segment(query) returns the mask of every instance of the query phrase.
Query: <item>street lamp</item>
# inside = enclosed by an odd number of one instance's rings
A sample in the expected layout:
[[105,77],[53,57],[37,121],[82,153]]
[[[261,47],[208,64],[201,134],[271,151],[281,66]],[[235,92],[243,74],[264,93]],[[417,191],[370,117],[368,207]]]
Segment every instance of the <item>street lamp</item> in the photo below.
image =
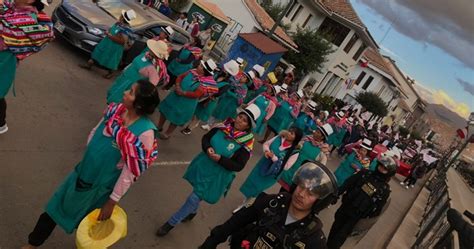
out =
[[454,157],[451,162],[448,166],[447,168],[448,168],[456,161],[459,156],[467,146],[469,143],[473,143],[474,141],[474,112],[471,112],[467,123],[467,133],[466,140],[459,151],[457,153]]

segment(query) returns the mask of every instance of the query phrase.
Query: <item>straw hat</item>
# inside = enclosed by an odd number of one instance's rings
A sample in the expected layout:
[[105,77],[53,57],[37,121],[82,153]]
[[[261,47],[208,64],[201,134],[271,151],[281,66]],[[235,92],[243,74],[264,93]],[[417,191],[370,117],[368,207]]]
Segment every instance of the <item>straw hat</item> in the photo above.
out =
[[239,65],[240,67],[244,62],[244,60],[242,58],[238,57],[236,60],[236,61]]
[[250,78],[251,79],[253,80],[256,76],[254,72],[253,71],[249,71],[246,73]]
[[116,205],[110,218],[105,221],[98,221],[97,219],[100,213],[100,209],[96,209],[87,215],[80,223],[76,233],[76,245],[78,249],[95,248],[107,248],[126,236],[127,232],[127,216],[123,209]]
[[336,116],[340,119],[342,119],[344,117],[345,113],[342,111],[340,111],[336,113]]
[[167,60],[169,55],[168,50],[168,46],[165,42],[161,41],[158,41],[151,39],[150,38],[147,42],[147,46],[152,53],[158,57],[158,58]]
[[354,124],[354,118],[352,117],[350,117],[346,120],[347,124],[352,125]]
[[282,84],[281,87],[281,91],[283,92],[287,92],[288,90],[288,85],[286,84]]
[[239,65],[235,60],[231,60],[229,61],[223,65],[224,70],[228,72],[230,75],[235,76],[239,73],[240,70]]
[[304,96],[304,94],[302,90],[298,90],[296,93],[296,94],[301,100]]
[[137,15],[136,17],[136,12],[134,10],[130,9],[131,10],[122,10],[121,13],[124,19],[129,23],[133,20],[136,19]]

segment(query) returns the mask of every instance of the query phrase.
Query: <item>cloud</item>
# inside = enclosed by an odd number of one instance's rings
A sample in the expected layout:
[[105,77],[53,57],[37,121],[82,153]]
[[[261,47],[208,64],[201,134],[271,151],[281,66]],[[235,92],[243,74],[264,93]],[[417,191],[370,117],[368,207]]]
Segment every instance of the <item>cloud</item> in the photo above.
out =
[[474,96],[474,84],[471,83],[459,78],[456,78],[456,79],[466,92],[467,92]]
[[418,83],[414,85],[418,93],[421,97],[424,100],[431,103],[444,105],[447,108],[465,118],[469,116],[470,112],[469,106],[464,103],[455,101],[454,99],[450,97],[447,93],[442,90],[434,90],[427,87]]
[[471,0],[451,0],[447,2],[444,0],[392,0],[388,1],[372,0],[355,0],[363,3],[380,15],[388,22],[393,24],[393,28],[400,33],[416,41],[420,42],[425,46],[429,44],[436,46],[452,56],[458,59],[465,67],[474,69],[474,37],[474,5]]
[[393,57],[394,60],[395,58],[399,61],[405,62],[405,60],[396,53],[388,48],[383,46],[384,45],[380,45],[380,47],[383,52],[391,57]]

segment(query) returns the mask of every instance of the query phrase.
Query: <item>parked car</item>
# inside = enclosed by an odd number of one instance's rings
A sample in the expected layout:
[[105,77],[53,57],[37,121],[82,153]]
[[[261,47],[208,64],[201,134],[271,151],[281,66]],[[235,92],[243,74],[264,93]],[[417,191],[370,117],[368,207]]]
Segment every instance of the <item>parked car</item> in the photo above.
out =
[[85,51],[90,53],[94,48],[105,36],[105,32],[120,18],[122,10],[133,9],[136,13],[138,17],[131,22],[131,27],[137,37],[133,45],[124,55],[124,63],[129,64],[146,46],[146,40],[157,36],[161,31],[161,27],[171,26],[175,32],[169,39],[171,43],[173,50],[179,50],[185,44],[191,41],[191,36],[183,29],[178,26],[170,19],[152,8],[148,8],[138,2],[131,0],[100,0],[96,1],[86,0],[63,0],[61,4],[54,10],[52,17],[56,34],[66,40],[73,45]]

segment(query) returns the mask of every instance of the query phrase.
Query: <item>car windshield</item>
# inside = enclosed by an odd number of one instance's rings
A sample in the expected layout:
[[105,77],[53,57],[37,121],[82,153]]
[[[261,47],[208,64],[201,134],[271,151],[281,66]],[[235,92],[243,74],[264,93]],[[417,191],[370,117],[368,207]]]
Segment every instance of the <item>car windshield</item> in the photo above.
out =
[[[119,0],[100,0],[96,2],[98,6],[118,20],[122,14],[122,10],[134,9],[132,8],[135,6],[129,6],[126,2]],[[130,24],[133,27],[142,25],[148,22],[149,18],[146,16],[142,15],[142,12],[139,12],[135,11],[136,15],[136,19],[132,20]]]
[[[173,31],[175,31],[169,38],[169,39],[172,43],[177,44],[183,45],[189,42],[187,37],[183,34],[176,30]],[[161,31],[162,33],[162,27],[165,27],[163,26],[157,26],[150,29],[153,32],[154,36],[160,35],[159,34]]]

